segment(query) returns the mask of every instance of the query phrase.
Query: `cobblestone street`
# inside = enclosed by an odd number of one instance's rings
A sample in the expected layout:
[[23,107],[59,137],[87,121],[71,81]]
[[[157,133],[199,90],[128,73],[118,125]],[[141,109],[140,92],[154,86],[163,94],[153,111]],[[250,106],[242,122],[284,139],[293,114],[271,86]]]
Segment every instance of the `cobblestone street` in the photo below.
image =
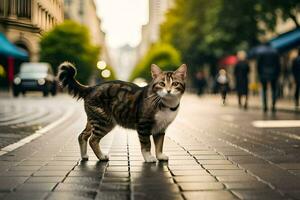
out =
[[[98,162],[89,147],[89,161],[81,162],[77,137],[79,133],[85,126],[85,118],[82,103],[63,96],[52,98],[50,103],[60,109],[55,111],[53,106],[49,109],[57,113],[45,118],[39,116],[39,121],[33,124],[40,124],[44,127],[58,119],[72,107],[72,113],[62,123],[50,129],[38,137],[22,146],[0,156],[0,199],[70,199],[74,200],[81,199],[168,199],[172,200],[183,199],[209,200],[238,199],[300,199],[300,127],[266,128],[258,128],[252,125],[255,121],[266,120],[300,120],[299,114],[278,111],[275,115],[263,113],[258,109],[240,110],[232,105],[222,106],[216,97],[207,97],[201,98],[188,94],[183,99],[178,116],[168,130],[163,151],[169,156],[169,161],[150,164],[143,162],[137,135],[134,131],[127,130],[117,127],[100,142],[104,151],[109,153],[110,162]],[[10,133],[5,130],[12,130],[9,124],[3,124],[0,133],[1,138]],[[32,114],[28,111],[28,122],[21,122],[29,126]],[[13,132],[17,135],[20,126],[18,122]],[[35,105],[45,104],[44,100],[40,99]],[[1,116],[0,126],[4,123],[3,112]],[[36,129],[29,129],[28,133],[34,133]]]

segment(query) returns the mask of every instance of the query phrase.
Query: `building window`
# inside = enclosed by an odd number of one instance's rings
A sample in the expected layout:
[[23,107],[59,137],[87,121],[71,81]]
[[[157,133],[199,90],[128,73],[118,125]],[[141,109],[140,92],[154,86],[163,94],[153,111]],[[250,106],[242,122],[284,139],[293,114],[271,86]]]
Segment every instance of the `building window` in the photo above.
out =
[[30,19],[31,17],[31,0],[17,0],[17,6],[16,4],[17,10],[17,17],[26,18]]

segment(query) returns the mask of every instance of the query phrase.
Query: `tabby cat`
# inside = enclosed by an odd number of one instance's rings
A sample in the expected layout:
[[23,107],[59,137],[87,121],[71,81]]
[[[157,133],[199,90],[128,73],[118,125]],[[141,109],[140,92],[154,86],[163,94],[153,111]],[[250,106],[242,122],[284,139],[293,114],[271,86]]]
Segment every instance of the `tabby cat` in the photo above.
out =
[[[81,84],[75,79],[76,69],[70,62],[64,62],[59,67],[58,79],[63,87],[67,88],[68,92],[79,99],[84,99],[84,106],[87,117],[87,123],[85,128],[78,137],[82,160],[88,160],[87,149],[87,142],[89,138],[89,144],[99,160],[104,161],[108,161],[108,156],[102,153],[100,149],[99,143],[102,138],[114,128],[117,124],[123,127],[137,130],[141,146],[141,151],[145,162],[156,162],[156,160],[165,161],[169,158],[162,153],[165,131],[169,125],[176,117],[180,103],[180,100],[185,90],[185,82],[187,71],[187,67],[184,63],[175,72],[163,71],[155,64],[151,65],[152,80],[150,84],[144,87],[140,87],[132,83],[117,80],[105,82],[95,86],[85,86]],[[155,145],[156,158],[150,154],[151,145],[150,138],[152,134]]]

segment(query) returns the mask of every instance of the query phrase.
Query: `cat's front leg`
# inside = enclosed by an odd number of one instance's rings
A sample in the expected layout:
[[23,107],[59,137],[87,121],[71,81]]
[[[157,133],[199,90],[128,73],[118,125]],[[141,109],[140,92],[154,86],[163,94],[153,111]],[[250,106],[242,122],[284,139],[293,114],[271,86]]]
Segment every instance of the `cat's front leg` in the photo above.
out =
[[140,134],[138,134],[141,146],[141,152],[145,162],[150,162],[148,163],[155,162],[158,160],[153,156],[151,154],[151,146],[150,135],[143,135],[139,133]]
[[163,149],[163,145],[165,133],[161,133],[153,135],[153,137],[155,145],[156,158],[160,161],[168,161],[168,156],[166,156],[166,155],[162,153]]

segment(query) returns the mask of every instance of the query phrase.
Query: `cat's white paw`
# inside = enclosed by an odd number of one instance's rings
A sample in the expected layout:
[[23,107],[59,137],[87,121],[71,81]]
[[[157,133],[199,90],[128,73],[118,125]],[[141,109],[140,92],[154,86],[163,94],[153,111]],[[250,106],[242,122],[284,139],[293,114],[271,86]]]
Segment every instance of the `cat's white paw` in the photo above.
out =
[[169,158],[167,158],[169,157],[162,153],[160,154],[159,154],[156,156],[159,161],[168,161]]
[[150,162],[148,163],[155,162],[157,161],[155,157],[151,155],[146,157],[145,158],[145,162]]
[[150,163],[156,162],[157,160],[154,156],[150,155],[148,155],[144,157],[145,162]]
[[89,157],[88,155],[84,155],[80,158],[82,158],[82,161],[88,161]]
[[108,161],[109,160],[109,156],[105,154],[103,154],[97,158],[101,161]]

